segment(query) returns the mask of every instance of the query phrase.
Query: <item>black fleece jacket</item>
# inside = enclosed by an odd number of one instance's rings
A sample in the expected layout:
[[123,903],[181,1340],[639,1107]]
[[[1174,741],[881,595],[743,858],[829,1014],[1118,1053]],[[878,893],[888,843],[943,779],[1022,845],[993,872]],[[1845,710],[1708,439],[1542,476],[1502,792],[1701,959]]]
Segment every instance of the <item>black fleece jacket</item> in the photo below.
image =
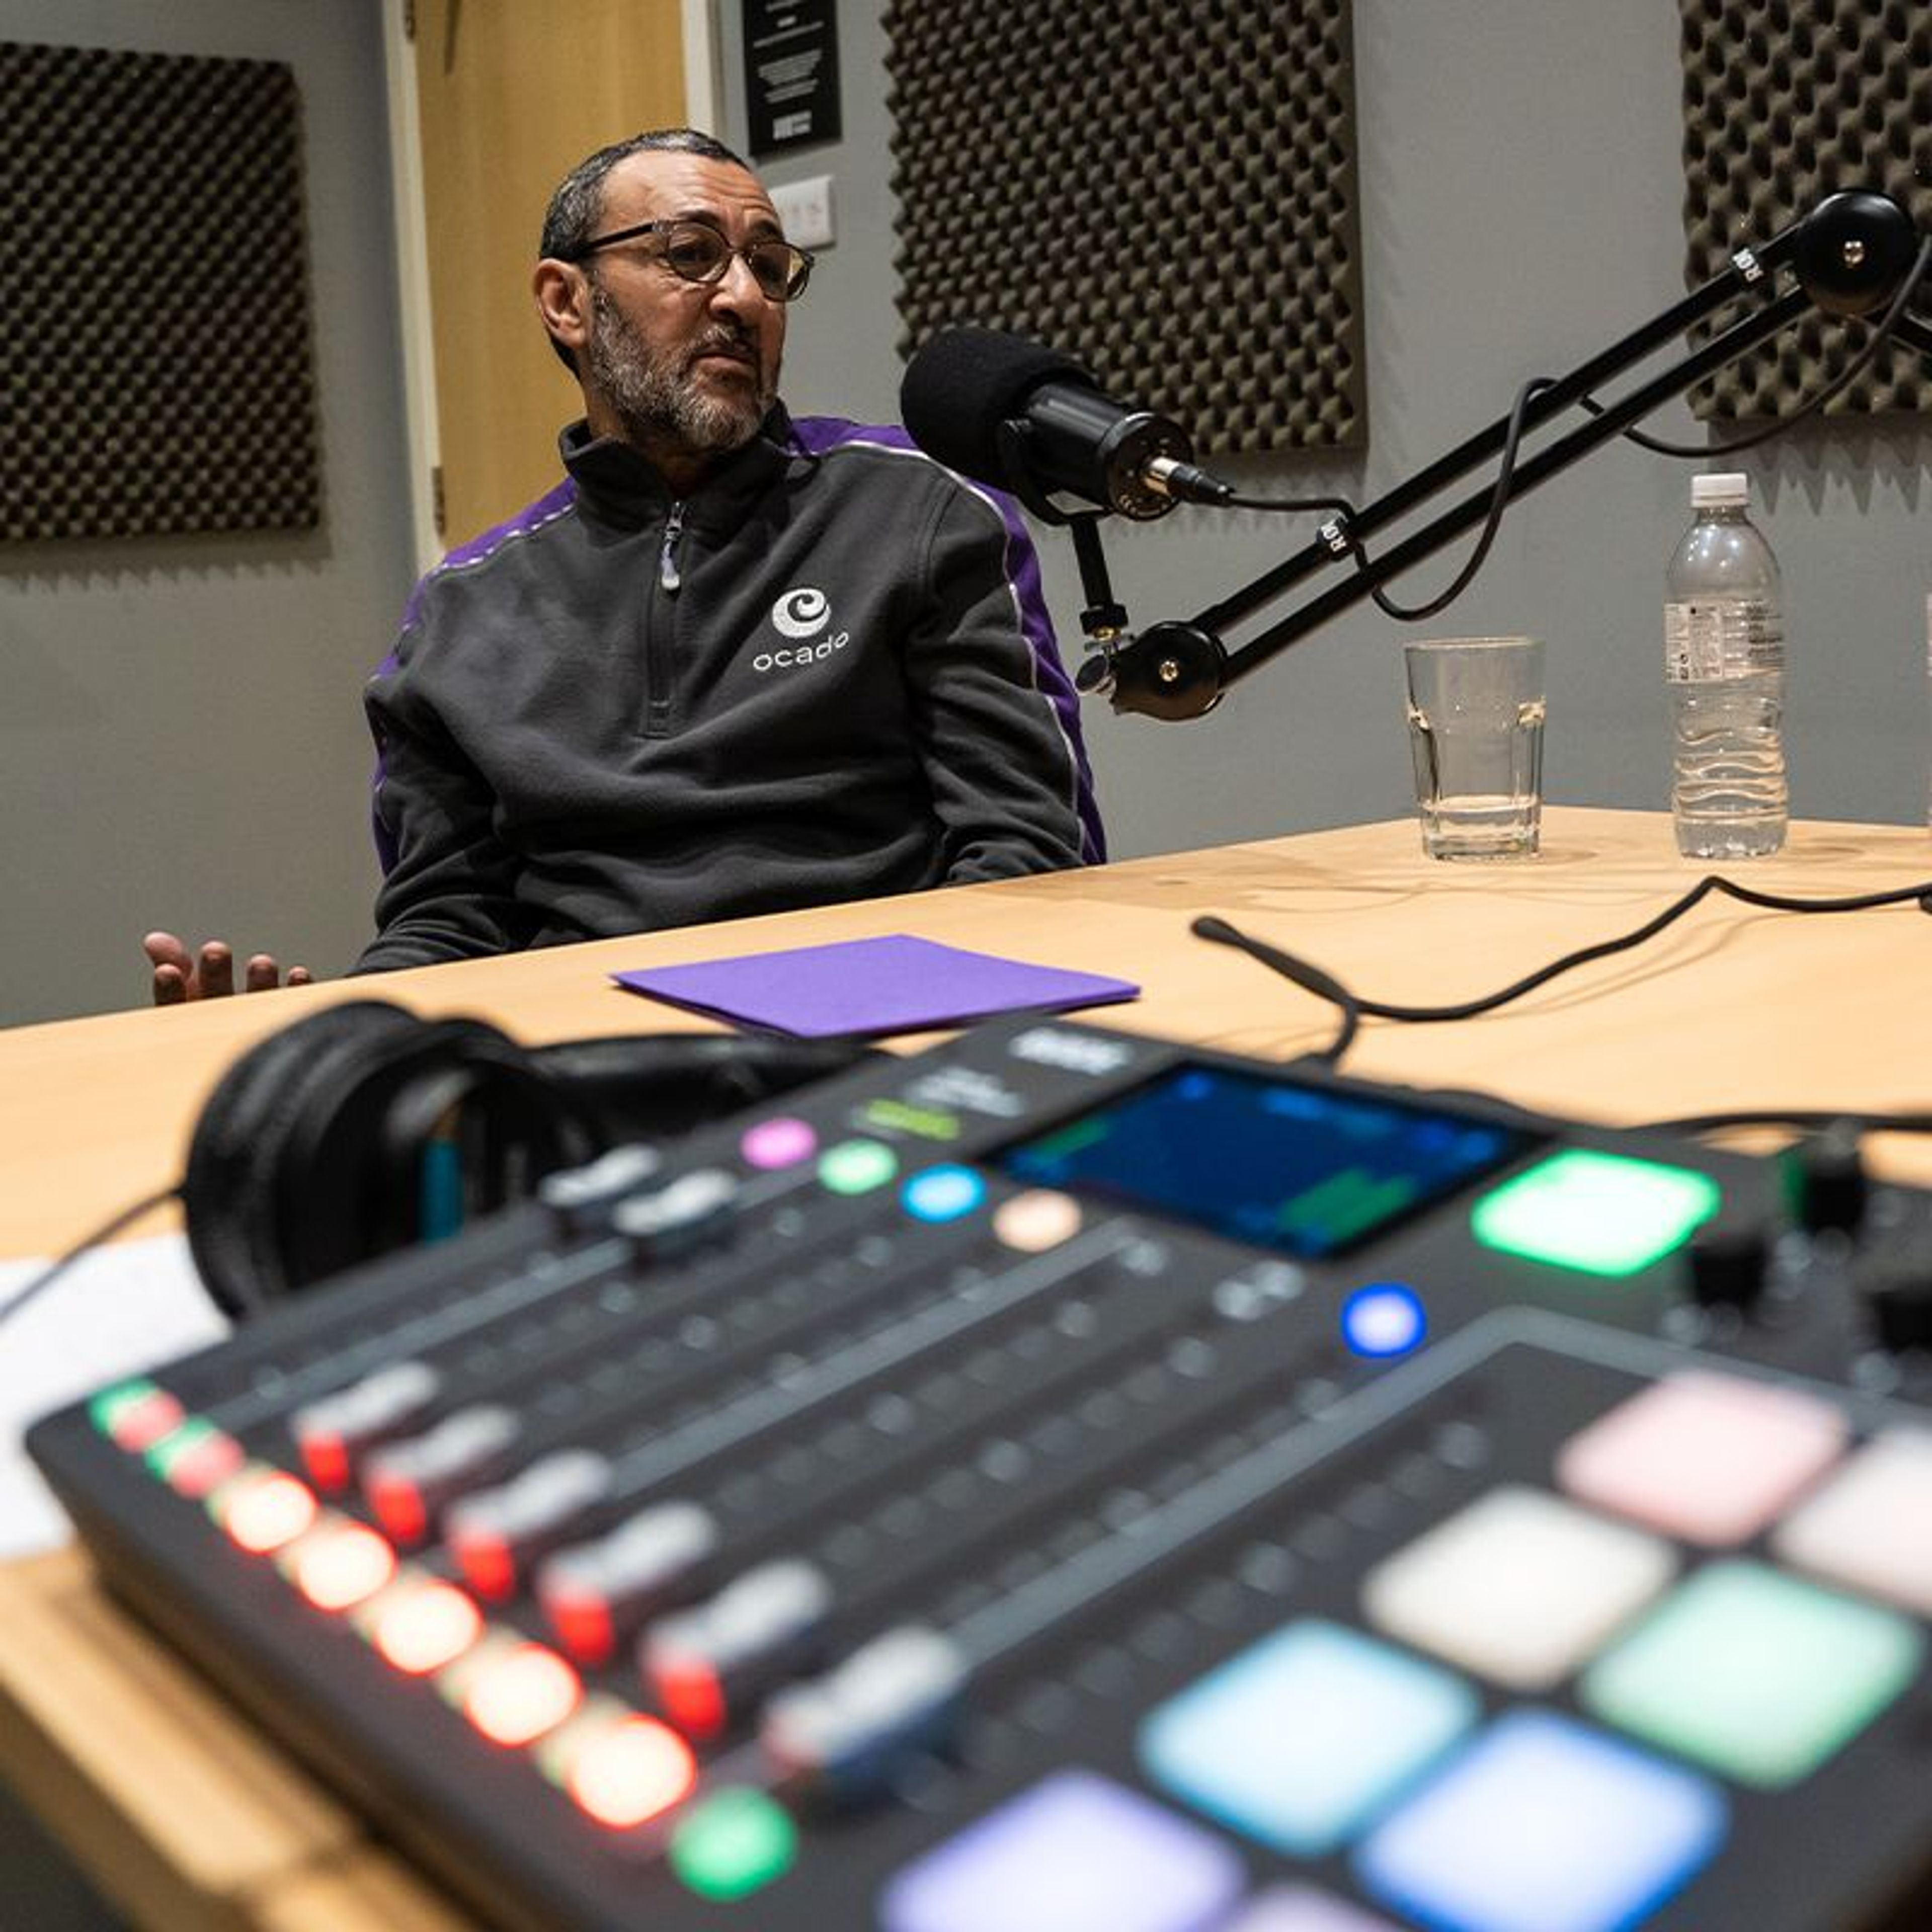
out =
[[374,817],[386,875],[376,906],[379,932],[355,970],[371,971],[1075,866],[1105,856],[1076,708],[1042,604],[1036,555],[1012,502],[936,465],[899,432],[778,410],[759,436],[682,502],[637,452],[574,424],[560,440],[567,480],[512,520],[450,555],[416,588],[396,648],[367,687],[366,709],[379,751]]

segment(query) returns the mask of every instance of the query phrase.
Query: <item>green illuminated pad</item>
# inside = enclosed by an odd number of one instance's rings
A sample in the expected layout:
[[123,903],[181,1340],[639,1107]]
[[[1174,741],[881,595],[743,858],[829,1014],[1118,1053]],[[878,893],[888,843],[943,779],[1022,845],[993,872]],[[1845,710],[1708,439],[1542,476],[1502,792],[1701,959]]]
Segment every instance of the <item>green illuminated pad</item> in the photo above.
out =
[[1700,1172],[1652,1162],[1582,1150],[1563,1151],[1496,1189],[1478,1202],[1472,1214],[1472,1232],[1488,1247],[1600,1276],[1621,1276],[1634,1274],[1681,1246],[1698,1226],[1716,1214],[1722,1200],[1718,1184]]
[[1763,1564],[1741,1561],[1714,1564],[1699,1574],[1584,1676],[1582,1700],[1599,1717],[1742,1782],[1768,1789],[1788,1786],[1810,1774],[1905,1692],[1922,1664],[1925,1642],[1916,1624],[1889,1610],[1822,1588]]

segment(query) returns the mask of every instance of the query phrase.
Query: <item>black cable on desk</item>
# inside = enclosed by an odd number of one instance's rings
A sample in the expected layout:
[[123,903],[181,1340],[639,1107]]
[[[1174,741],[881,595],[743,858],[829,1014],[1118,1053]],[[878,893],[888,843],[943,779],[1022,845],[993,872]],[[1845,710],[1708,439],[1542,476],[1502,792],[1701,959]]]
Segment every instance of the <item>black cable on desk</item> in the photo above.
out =
[[1439,1006],[1407,1006],[1376,1000],[1359,995],[1313,964],[1244,933],[1219,916],[1204,915],[1192,921],[1190,929],[1196,936],[1239,950],[1342,1010],[1343,1022],[1334,1041],[1312,1057],[1336,1066],[1355,1038],[1363,1016],[1422,1024],[1466,1019],[1496,1010],[1581,965],[1635,949],[1662,932],[1714,892],[1758,908],[1802,914],[1853,912],[1913,902],[1932,913],[1932,880],[1880,892],[1829,898],[1807,899],[1762,891],[1714,874],[1708,875],[1656,916],[1629,932],[1576,950],[1500,989],[1467,1000]]

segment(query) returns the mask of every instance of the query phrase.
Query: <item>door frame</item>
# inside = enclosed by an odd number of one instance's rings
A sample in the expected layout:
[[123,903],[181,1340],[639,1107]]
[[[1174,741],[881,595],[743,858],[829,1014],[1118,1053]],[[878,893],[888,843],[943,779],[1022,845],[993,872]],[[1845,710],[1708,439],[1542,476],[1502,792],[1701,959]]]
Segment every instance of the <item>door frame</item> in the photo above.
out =
[[[440,458],[429,286],[421,144],[413,49],[407,26],[411,0],[381,0],[394,221],[394,246],[408,462],[412,548],[418,572],[428,572],[442,555],[446,545],[435,527],[434,479]],[[716,131],[724,112],[718,14],[720,0],[680,0],[686,124]]]

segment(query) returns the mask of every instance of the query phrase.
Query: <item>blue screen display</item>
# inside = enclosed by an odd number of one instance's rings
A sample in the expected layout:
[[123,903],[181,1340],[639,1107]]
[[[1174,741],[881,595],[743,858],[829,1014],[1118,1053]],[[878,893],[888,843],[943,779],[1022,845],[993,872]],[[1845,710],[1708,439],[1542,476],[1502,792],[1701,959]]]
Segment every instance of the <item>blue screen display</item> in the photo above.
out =
[[1005,1152],[1000,1165],[1016,1178],[1151,1210],[1252,1244],[1311,1258],[1340,1253],[1502,1165],[1531,1143],[1520,1130],[1378,1096],[1334,1093],[1292,1079],[1188,1064],[1148,1085]]

